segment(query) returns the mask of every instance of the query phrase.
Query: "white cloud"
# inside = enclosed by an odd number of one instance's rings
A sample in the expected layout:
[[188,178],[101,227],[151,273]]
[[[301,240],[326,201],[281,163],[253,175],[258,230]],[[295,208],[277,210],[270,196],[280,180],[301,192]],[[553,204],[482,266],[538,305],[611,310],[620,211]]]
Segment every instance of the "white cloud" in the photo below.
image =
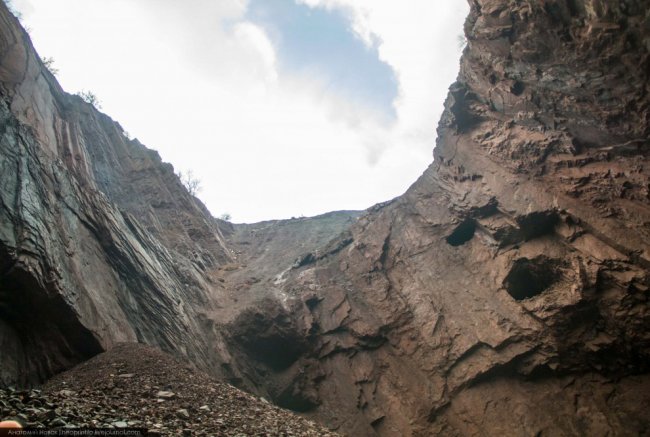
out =
[[399,80],[400,98],[395,102],[398,119],[391,125],[376,111],[350,104],[343,96],[332,95],[318,76],[297,76],[278,70],[275,49],[263,29],[245,20],[246,0],[195,0],[183,2],[172,0],[58,0],[16,0],[16,6],[24,9],[26,24],[30,26],[35,44],[41,54],[54,57],[63,87],[71,92],[86,88],[98,94],[105,111],[145,144],[160,151],[162,156],[180,169],[192,169],[203,182],[202,198],[215,215],[228,211],[236,222],[316,214],[335,209],[360,209],[402,193],[430,163],[436,127],[446,91],[457,73],[457,37],[464,12],[463,5],[449,6],[430,1],[380,2],[369,0],[307,0],[310,4],[344,9],[349,14],[360,37],[368,41],[379,38],[379,56],[394,69]]
[[393,132],[399,132],[398,137],[410,141],[429,142],[432,130],[439,118],[448,87],[457,76],[459,51],[457,37],[462,31],[462,22],[469,10],[466,1],[439,2],[407,0],[397,3],[393,1],[381,0],[298,0],[313,7],[338,8],[346,12],[351,18],[354,30],[366,44],[377,44],[380,58],[392,67],[398,78],[400,93],[395,105],[398,114],[399,124]]

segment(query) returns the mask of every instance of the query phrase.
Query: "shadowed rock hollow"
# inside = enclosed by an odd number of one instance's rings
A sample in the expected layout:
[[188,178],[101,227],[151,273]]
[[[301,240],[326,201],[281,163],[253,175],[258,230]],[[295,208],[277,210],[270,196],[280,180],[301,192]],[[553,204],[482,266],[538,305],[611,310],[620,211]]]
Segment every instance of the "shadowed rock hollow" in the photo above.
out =
[[0,379],[4,385],[37,383],[119,342],[144,342],[185,357],[213,375],[351,435],[635,435],[648,433],[650,315],[648,309],[650,254],[650,118],[648,77],[650,70],[650,8],[645,1],[563,0],[531,1],[473,0],[465,28],[468,41],[457,81],[450,88],[431,165],[403,196],[360,213],[338,212],[314,218],[235,225],[213,219],[200,202],[187,193],[168,164],[138,142],[127,139],[119,125],[78,98],[64,93],[37,57],[26,34],[2,5],[0,12],[0,345]]

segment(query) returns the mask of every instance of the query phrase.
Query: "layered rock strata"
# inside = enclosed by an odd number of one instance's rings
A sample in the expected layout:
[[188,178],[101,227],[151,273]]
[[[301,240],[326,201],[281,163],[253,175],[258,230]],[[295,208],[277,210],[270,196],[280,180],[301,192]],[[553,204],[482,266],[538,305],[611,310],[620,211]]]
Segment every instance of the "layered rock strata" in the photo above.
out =
[[650,9],[644,1],[470,1],[471,11],[465,26],[468,41],[457,82],[452,85],[439,128],[434,162],[404,196],[368,211],[342,239],[336,253],[305,255],[303,263],[285,274],[284,291],[303,302],[299,320],[311,337],[311,348],[294,379],[294,390],[329,424],[359,435],[500,435],[634,435],[648,431],[648,419],[641,406],[648,402],[650,247],[650,126],[649,89]]
[[0,8],[0,169],[0,342],[3,352],[0,356],[1,381],[5,384],[33,384],[107,348],[116,342],[141,341],[181,354],[210,369],[220,359],[219,340],[210,336],[202,312],[211,306],[220,284],[211,283],[207,272],[232,260],[216,221],[199,201],[188,194],[169,164],[164,164],[156,152],[127,137],[121,126],[78,97],[65,93],[34,51],[27,34],[2,4]]

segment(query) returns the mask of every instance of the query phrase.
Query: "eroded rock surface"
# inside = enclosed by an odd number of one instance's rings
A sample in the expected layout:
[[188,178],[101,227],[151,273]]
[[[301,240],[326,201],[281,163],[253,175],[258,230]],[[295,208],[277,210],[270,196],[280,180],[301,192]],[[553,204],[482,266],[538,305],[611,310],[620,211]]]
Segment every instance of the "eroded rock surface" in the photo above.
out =
[[650,85],[650,8],[645,1],[563,0],[473,0],[465,28],[468,40],[457,83],[452,84],[440,124],[434,162],[403,196],[359,213],[343,212],[311,218],[237,226],[214,220],[197,200],[191,197],[156,153],[125,137],[120,126],[76,97],[65,94],[43,66],[17,22],[0,5],[0,204],[0,346],[0,376],[3,384],[32,384],[122,341],[143,341],[187,358],[217,376],[352,435],[647,435],[650,423],[643,406],[649,402],[650,322],[648,307],[650,256]]
[[[245,282],[256,280],[247,276],[225,284],[223,273],[241,271],[236,233],[231,224],[214,219],[200,201],[187,192],[169,164],[162,163],[158,153],[127,137],[121,126],[77,96],[65,94],[33,48],[28,35],[2,3],[0,10],[0,343],[0,384],[33,385],[120,342],[143,342],[186,357],[211,373],[254,390],[257,384],[241,373],[236,362],[240,344],[231,355],[230,334],[225,335],[223,327],[240,312],[267,298],[271,289],[260,286],[251,292]],[[295,249],[286,250],[287,240],[283,244],[282,255],[272,255],[267,261],[288,270],[298,253],[314,250],[347,227],[355,213],[332,214],[333,219],[296,220],[296,224],[307,223],[307,229],[294,229],[286,235],[303,235]],[[266,271],[256,262],[262,276]]]
[[286,273],[282,289],[297,302],[293,310],[310,335],[312,350],[296,362],[295,391],[310,397],[314,414],[354,435],[473,435],[591,435],[648,433],[649,422],[638,406],[647,402],[650,329],[648,305],[650,255],[649,84],[650,13],[647,2],[565,1],[491,1],[473,1],[466,27],[468,41],[457,82],[451,88],[439,129],[434,163],[404,196],[368,211],[349,231],[344,248],[329,257],[306,255],[297,267]]
[[197,309],[210,303],[206,271],[231,259],[218,226],[200,202],[188,195],[169,165],[163,165],[158,154],[127,138],[120,126],[77,97],[64,93],[31,46],[28,36],[2,4],[0,11],[1,92],[0,113],[1,220],[0,233],[0,343],[13,352],[1,354],[2,383],[35,383],[120,341],[141,341],[179,352],[208,367],[220,353],[206,334]]

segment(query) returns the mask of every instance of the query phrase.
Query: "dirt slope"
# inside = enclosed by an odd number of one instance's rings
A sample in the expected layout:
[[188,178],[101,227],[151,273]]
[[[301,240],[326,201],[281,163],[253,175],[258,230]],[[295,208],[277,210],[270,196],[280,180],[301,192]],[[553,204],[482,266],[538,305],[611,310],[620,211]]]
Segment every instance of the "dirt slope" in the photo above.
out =
[[73,427],[147,428],[151,435],[260,436],[336,436],[323,428],[292,413],[273,406],[264,400],[238,390],[197,370],[194,365],[182,362],[158,350],[145,345],[123,343],[54,378],[39,391],[0,391],[1,417],[17,417],[27,425],[38,427]]

